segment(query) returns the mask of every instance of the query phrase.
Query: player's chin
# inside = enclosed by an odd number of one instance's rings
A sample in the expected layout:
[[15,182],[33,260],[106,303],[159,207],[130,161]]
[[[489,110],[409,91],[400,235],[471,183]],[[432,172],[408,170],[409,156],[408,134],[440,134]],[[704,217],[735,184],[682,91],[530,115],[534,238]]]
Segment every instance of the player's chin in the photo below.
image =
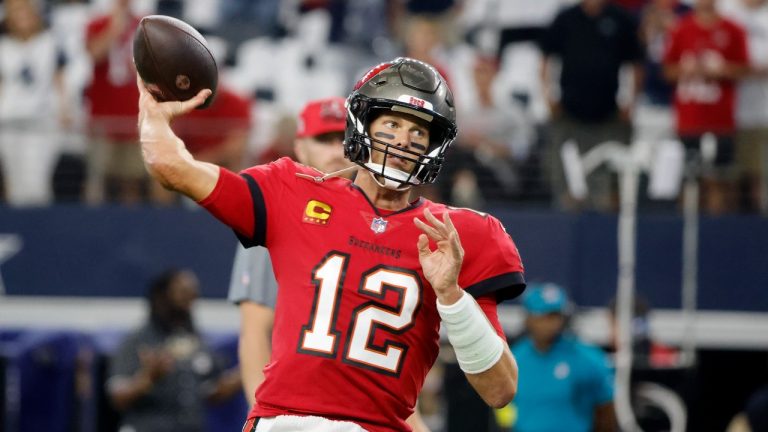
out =
[[396,157],[394,157],[387,161],[387,167],[401,171],[407,173],[411,171],[413,167],[413,163]]

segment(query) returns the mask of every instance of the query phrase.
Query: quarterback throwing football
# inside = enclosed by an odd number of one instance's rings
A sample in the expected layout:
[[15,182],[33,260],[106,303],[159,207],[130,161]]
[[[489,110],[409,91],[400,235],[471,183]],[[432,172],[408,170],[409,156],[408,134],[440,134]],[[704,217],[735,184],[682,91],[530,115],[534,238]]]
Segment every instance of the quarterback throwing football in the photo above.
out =
[[453,208],[424,199],[409,201],[410,187],[434,182],[456,133],[454,101],[446,82],[432,66],[409,58],[399,58],[372,68],[356,85],[348,98],[344,153],[360,169],[354,181],[307,167],[285,158],[236,173],[194,159],[169,127],[172,118],[194,109],[210,94],[207,89],[187,101],[157,103],[141,83],[139,124],[144,161],[151,175],[166,187],[189,196],[234,230],[244,246],[263,245],[269,249],[279,287],[276,305],[272,356],[244,430],[251,431],[321,430],[326,431],[404,431],[425,378],[439,351],[439,328],[443,325],[460,365],[472,386],[491,407],[503,407],[514,397],[517,387],[517,366],[505,343],[495,307],[499,301],[519,295],[524,288],[523,267],[515,245],[498,220],[486,214]]

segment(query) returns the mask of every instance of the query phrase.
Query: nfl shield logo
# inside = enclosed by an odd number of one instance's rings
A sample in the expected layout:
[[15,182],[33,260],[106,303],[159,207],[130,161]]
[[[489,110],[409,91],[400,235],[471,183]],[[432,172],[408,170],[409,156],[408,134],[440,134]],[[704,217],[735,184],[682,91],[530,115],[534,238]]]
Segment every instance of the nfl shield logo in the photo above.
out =
[[374,233],[379,234],[383,233],[386,229],[387,223],[387,221],[380,217],[372,219],[371,228]]

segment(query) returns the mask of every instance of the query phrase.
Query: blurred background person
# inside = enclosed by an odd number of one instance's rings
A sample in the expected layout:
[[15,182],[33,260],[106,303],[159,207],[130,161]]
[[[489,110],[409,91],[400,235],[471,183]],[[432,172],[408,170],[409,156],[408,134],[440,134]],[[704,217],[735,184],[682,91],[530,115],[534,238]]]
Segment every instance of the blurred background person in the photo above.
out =
[[616,422],[613,405],[613,375],[609,366],[609,360],[600,348],[583,342],[569,331],[567,323],[572,307],[563,288],[553,283],[529,284],[522,298],[522,305],[525,311],[525,334],[511,348],[521,371],[517,396],[513,402],[518,418],[511,429],[516,432],[607,431],[616,431]]
[[12,206],[46,205],[52,201],[52,184],[54,167],[60,152],[59,131],[69,125],[67,99],[63,77],[66,58],[54,35],[45,26],[38,3],[31,0],[6,0],[4,4],[5,14],[4,26],[8,33],[0,35],[0,156],[5,188],[5,199]]
[[634,139],[647,141],[651,146],[662,139],[670,139],[675,137],[673,102],[674,92],[674,87],[665,77],[663,67],[663,58],[668,36],[681,17],[689,12],[690,8],[679,0],[650,0],[641,11],[639,18],[639,35],[644,52],[643,77],[642,89],[634,115]]
[[675,103],[677,135],[686,148],[688,162],[697,163],[701,160],[701,141],[705,134],[712,134],[716,142],[716,151],[713,167],[708,168],[702,177],[702,188],[703,208],[708,212],[716,214],[733,211],[735,207],[734,178],[733,166],[734,152],[736,89],[738,82],[748,71],[747,39],[744,30],[738,25],[718,13],[715,0],[696,0],[691,14],[682,19],[671,32],[664,57],[664,69],[666,77],[676,85]]
[[753,393],[749,398],[743,411],[736,415],[729,425],[726,432],[755,432],[768,430],[768,386],[764,386]]
[[451,84],[451,77],[448,71],[447,64],[448,60],[446,51],[445,26],[450,23],[449,16],[444,13],[439,15],[417,14],[408,14],[404,16],[403,45],[403,56],[413,58],[433,65],[446,80]]
[[[576,209],[582,207],[602,211],[611,211],[617,209],[615,177],[606,167],[594,171],[587,179],[590,193],[586,203],[578,203],[567,193],[560,155],[560,145],[569,140],[574,140],[582,154],[603,142],[614,141],[629,145],[632,129],[630,120],[642,79],[642,52],[639,44],[635,20],[623,9],[604,0],[582,0],[577,4],[566,8],[559,13],[544,34],[540,43],[543,56],[541,67],[541,78],[544,95],[550,109],[549,135],[550,143],[545,162],[551,178],[555,204],[563,209]],[[619,106],[617,101],[620,71],[624,65],[631,66],[631,77],[627,99]],[[554,83],[553,72],[558,65],[560,69],[559,80],[559,93]]]
[[111,362],[107,389],[115,408],[123,414],[122,427],[137,432],[157,432],[174,430],[205,431],[205,404],[209,402],[220,402],[237,393],[241,386],[240,375],[237,369],[224,371],[215,355],[203,340],[194,323],[192,309],[199,290],[197,277],[192,271],[171,269],[161,274],[151,282],[147,296],[149,309],[147,322],[123,341]]
[[455,157],[447,159],[439,184],[443,198],[455,206],[483,209],[489,202],[500,202],[517,197],[522,191],[521,171],[527,162],[535,136],[533,121],[518,103],[505,93],[494,91],[499,71],[498,59],[475,52],[474,61],[471,70],[471,91],[464,92],[464,98],[457,101],[457,117],[461,127],[453,150]]
[[111,13],[94,18],[88,23],[86,34],[86,49],[93,63],[92,81],[86,91],[89,107],[91,140],[88,158],[88,177],[86,187],[86,200],[93,205],[108,201],[130,204],[142,201],[147,196],[148,176],[144,168],[139,149],[136,124],[138,92],[135,82],[135,70],[132,57],[132,45],[134,32],[140,19],[132,13],[132,0],[113,0]]
[[736,107],[736,123],[737,129],[735,146],[735,158],[739,176],[740,188],[744,193],[739,207],[751,212],[759,211],[768,216],[768,3],[764,0],[723,0],[721,6],[724,15],[741,25],[747,33],[750,67],[748,74],[738,84]]

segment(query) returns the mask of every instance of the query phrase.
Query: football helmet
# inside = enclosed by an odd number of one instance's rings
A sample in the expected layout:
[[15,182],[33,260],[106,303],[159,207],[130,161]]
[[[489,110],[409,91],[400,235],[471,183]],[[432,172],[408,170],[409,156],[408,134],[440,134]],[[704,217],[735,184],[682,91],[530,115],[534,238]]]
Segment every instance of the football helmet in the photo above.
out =
[[[345,157],[371,172],[379,185],[396,190],[404,190],[414,185],[434,183],[444,161],[444,154],[457,135],[456,118],[453,96],[444,78],[429,64],[409,58],[401,57],[372,68],[357,82],[347,101],[347,117],[344,146]],[[410,114],[428,122],[430,140],[425,154],[400,148],[369,135],[369,125],[379,114],[390,111]],[[397,147],[397,157],[415,163],[410,173],[386,166],[387,159]],[[382,164],[374,163],[371,156],[374,150],[384,153]]]

